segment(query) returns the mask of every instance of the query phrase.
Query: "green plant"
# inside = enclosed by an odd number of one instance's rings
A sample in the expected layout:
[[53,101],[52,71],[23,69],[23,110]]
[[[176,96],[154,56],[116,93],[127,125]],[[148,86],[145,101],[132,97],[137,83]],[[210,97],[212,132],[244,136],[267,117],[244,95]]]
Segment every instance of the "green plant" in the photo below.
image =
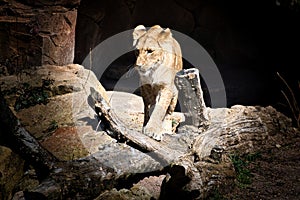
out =
[[53,84],[54,80],[50,79],[42,79],[42,86],[38,87],[33,87],[29,84],[24,82],[20,88],[18,88],[17,94],[18,96],[15,103],[14,107],[16,111],[18,111],[25,108],[39,104],[47,104],[49,101],[50,93],[50,89],[49,87]]
[[255,153],[253,154],[249,154],[242,156],[244,157],[237,155],[239,154],[234,154],[230,155],[230,158],[233,164],[237,175],[236,174],[236,178],[240,187],[244,187],[252,183],[252,180],[251,180],[253,176],[251,172],[248,168],[248,165],[256,160],[256,159],[261,157],[261,154],[259,153]]
[[238,156],[234,155],[233,155],[230,157],[232,161],[237,174],[237,180],[240,184],[245,185],[251,184],[251,171],[246,168],[247,164],[247,163]]
[[[300,127],[300,114],[299,103],[296,98],[296,96],[294,92],[290,86],[284,78],[277,72],[278,77],[279,77],[284,84],[286,88],[286,91],[282,90],[281,91],[281,92],[283,95],[288,104],[288,105],[293,117],[293,121],[294,121],[297,127]],[[300,92],[300,83],[298,80],[298,88]]]

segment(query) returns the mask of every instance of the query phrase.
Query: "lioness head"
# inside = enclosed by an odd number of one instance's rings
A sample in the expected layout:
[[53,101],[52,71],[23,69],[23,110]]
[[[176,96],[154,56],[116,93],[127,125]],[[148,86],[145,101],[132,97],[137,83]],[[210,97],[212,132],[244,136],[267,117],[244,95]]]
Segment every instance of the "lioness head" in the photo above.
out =
[[172,67],[176,68],[176,63],[179,58],[181,61],[181,53],[179,45],[172,36],[172,34],[169,28],[165,29],[162,28],[158,25],[153,26],[147,31],[143,25],[139,25],[134,29],[133,36],[133,45],[136,47],[138,55],[136,62],[136,67],[140,73],[145,73],[155,69],[159,66],[163,64],[167,67]]

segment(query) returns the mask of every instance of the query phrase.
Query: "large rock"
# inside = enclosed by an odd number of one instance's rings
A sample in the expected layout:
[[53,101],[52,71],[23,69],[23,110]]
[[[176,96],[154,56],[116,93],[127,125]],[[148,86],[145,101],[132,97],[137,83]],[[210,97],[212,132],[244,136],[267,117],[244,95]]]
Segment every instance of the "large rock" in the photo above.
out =
[[[120,118],[129,128],[141,131],[142,121],[135,120],[141,118],[143,105],[142,98],[135,95],[117,92],[106,92],[92,71],[86,69],[82,66],[73,64],[66,66],[44,66],[40,67],[35,70],[27,70],[26,73],[16,76],[8,76],[0,78],[0,82],[3,82],[1,89],[4,94],[6,99],[23,126],[39,141],[41,145],[49,151],[56,157],[61,160],[72,160],[82,158],[86,156],[91,155],[101,163],[113,169],[119,173],[134,173],[157,170],[162,167],[160,163],[154,160],[151,156],[129,146],[123,143],[119,143],[101,128],[105,125],[100,123],[94,108],[95,108],[93,97],[96,90],[106,102],[111,104],[111,110],[117,113]],[[41,99],[45,101],[36,101]]]
[[13,152],[8,148],[3,146],[0,146],[0,161],[1,159],[0,166],[0,199],[11,199],[12,197],[12,193],[14,189],[17,184],[21,179],[24,172],[24,160],[21,159],[18,155]]
[[133,185],[130,189],[122,189],[118,190],[115,188],[111,189],[113,190],[103,192],[102,194],[98,196],[95,200],[106,200],[110,199],[113,200],[117,199],[140,200],[144,200],[159,199],[160,195],[160,188],[164,178],[165,178],[165,175],[161,175],[159,176],[153,176],[147,177],[141,180],[137,183]]
[[[83,66],[77,65],[69,65],[67,66],[46,66],[40,67],[36,70],[29,70],[19,76],[10,76],[2,77],[2,92],[6,94],[6,98],[9,104],[25,128],[46,148],[59,158],[65,160],[78,158],[95,151],[94,145],[108,140],[112,141],[110,137],[103,135],[102,139],[96,139],[101,132],[100,128],[96,131],[98,122],[91,97],[91,90],[97,90],[107,102],[108,100],[105,90],[92,72],[83,68]],[[41,99],[45,101],[37,101]]]
[[19,73],[22,69],[45,64],[63,65],[73,63],[74,56],[75,34],[75,30],[77,11],[74,7],[80,2],[76,1],[74,2],[68,1],[57,2],[49,1],[28,1],[24,4],[13,0],[14,1],[4,1],[0,6],[0,25],[1,35],[0,42],[1,46],[0,51],[0,59],[7,68],[10,73]]
[[[142,130],[144,118],[144,105],[142,97],[129,93],[125,92],[113,91],[108,91],[107,94],[109,98],[109,102],[113,110],[119,118],[124,124],[124,125],[130,129],[133,129],[140,132]],[[183,113],[175,112],[171,116],[167,116],[162,125],[166,133],[173,134],[176,128],[179,123],[185,120]]]
[[26,2],[24,3],[34,6],[51,6],[62,5],[66,7],[75,7],[79,5],[81,0],[58,0],[54,1],[50,0],[25,0],[22,2]]

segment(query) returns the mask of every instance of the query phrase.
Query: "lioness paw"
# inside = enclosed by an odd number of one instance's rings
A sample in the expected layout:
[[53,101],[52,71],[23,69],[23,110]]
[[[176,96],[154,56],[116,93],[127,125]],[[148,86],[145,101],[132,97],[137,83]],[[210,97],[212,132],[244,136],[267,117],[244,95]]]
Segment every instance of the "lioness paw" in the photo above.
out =
[[148,136],[158,141],[161,141],[163,136],[163,135],[160,129],[159,128],[147,127],[147,126],[143,128],[143,134]]

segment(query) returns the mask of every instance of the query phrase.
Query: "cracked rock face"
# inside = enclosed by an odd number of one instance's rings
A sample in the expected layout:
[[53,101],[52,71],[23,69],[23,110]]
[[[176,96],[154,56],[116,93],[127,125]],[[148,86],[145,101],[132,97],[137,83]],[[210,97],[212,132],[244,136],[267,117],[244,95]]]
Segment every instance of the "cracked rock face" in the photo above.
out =
[[[101,134],[101,129],[95,132],[98,122],[92,102],[89,97],[90,91],[90,87],[97,91],[107,100],[106,94],[104,89],[97,79],[95,75],[84,69],[83,66],[73,64],[65,66],[43,66],[33,70],[28,70],[18,76],[11,76],[1,77],[0,82],[2,81],[1,90],[5,95],[8,103],[14,111],[21,123],[42,145],[45,148],[51,152],[60,159],[67,160],[79,158],[89,154],[97,150],[97,145],[113,142],[111,138]],[[43,98],[46,101],[38,101]],[[15,103],[20,101],[20,105]]]
[[37,1],[32,1],[28,0],[24,4],[17,1],[5,1],[0,4],[0,28],[1,32],[0,49],[0,59],[7,68],[7,69],[10,74],[19,72],[23,69],[29,68],[33,66],[40,66],[46,64],[59,65],[63,65],[72,63],[74,58],[75,34],[75,29],[77,14],[77,10],[74,8],[80,1],[54,1],[56,2],[43,0]]
[[[0,77],[1,89],[9,105],[25,129],[40,142],[41,146],[45,148],[60,160],[75,160],[92,154],[94,158],[99,160],[105,165],[114,169],[117,173],[132,172],[143,172],[156,170],[162,166],[149,156],[125,144],[121,143],[104,132],[94,109],[95,107],[92,97],[92,91],[97,91],[105,100],[111,104],[113,110],[118,113],[127,125],[134,129],[141,129],[142,121],[137,120],[142,117],[142,99],[136,95],[113,92],[107,93],[98,80],[94,73],[79,65],[71,64],[72,65],[60,66],[47,65],[39,67],[34,70],[27,70],[17,76],[13,75],[9,76]],[[17,110],[15,102],[21,102]],[[46,97],[46,101],[35,101]],[[130,112],[126,109],[132,108]]]

